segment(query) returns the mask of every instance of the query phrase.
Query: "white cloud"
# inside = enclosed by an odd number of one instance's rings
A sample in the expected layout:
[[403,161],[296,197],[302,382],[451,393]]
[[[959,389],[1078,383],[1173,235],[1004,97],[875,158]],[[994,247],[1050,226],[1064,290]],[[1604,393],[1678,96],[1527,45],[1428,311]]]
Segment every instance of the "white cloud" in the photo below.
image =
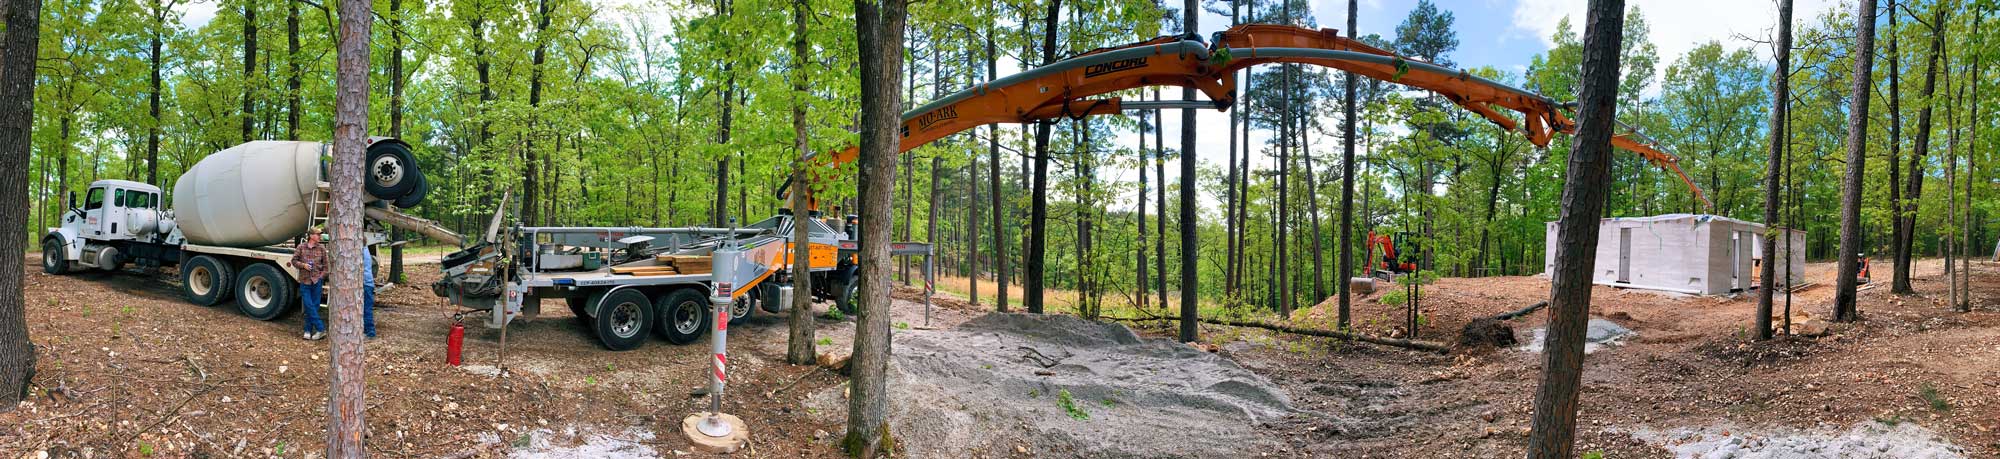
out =
[[[1729,49],[1756,45],[1746,39],[1768,40],[1775,30],[1777,15],[1775,2],[1750,0],[1632,0],[1627,2],[1628,8],[1638,8],[1650,26],[1650,39],[1658,48],[1662,69],[1696,46],[1712,40],[1720,41]],[[1512,27],[1533,35],[1546,47],[1554,45],[1552,39],[1561,18],[1569,16],[1573,32],[1580,35],[1583,31],[1586,0],[1519,0],[1512,13]],[[1804,0],[1795,2],[1793,16],[1795,30],[1829,9],[1843,6],[1837,0]],[[1769,45],[1755,46],[1759,58],[1770,59]]]

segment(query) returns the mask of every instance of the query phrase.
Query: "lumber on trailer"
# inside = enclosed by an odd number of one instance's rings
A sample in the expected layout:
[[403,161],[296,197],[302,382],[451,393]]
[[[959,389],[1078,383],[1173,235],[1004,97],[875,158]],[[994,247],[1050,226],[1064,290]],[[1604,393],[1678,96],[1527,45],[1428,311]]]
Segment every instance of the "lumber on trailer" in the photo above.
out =
[[[1442,353],[1448,352],[1450,347],[1443,343],[1427,341],[1398,339],[1344,332],[1293,327],[1285,325],[1257,322],[1204,318],[1199,318],[1199,322],[1220,325],[1254,328],[1304,335],[1345,339],[1387,346]],[[1140,318],[1106,317],[1115,320],[1139,322],[1159,320],[1170,321],[1177,321],[1181,318],[1174,316],[1160,316]]]
[[648,277],[665,276],[678,275],[682,273],[670,270],[665,271],[645,271],[629,273],[630,276],[635,277]]
[[615,274],[628,274],[654,272],[673,272],[678,270],[670,266],[636,266],[634,267],[614,267],[610,270]]

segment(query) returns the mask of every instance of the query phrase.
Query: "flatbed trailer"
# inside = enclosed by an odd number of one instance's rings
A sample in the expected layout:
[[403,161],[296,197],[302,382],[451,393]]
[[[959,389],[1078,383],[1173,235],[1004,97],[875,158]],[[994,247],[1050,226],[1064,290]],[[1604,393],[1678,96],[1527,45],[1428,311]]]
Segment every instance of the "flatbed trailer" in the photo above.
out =
[[[466,309],[485,312],[487,328],[504,328],[515,318],[539,316],[542,300],[560,298],[607,349],[623,351],[641,347],[650,333],[676,345],[697,342],[712,326],[711,306],[729,307],[729,321],[736,322],[760,309],[772,314],[787,310],[794,294],[790,259],[793,224],[807,223],[813,299],[832,300],[842,311],[853,314],[858,243],[822,220],[781,214],[741,228],[684,227],[674,228],[618,227],[518,227],[489,230],[489,241],[446,256],[440,265],[446,276],[433,286],[434,293]],[[896,243],[891,247],[899,255],[929,255],[928,244]],[[671,267],[664,257],[704,260],[704,267],[686,272]]]

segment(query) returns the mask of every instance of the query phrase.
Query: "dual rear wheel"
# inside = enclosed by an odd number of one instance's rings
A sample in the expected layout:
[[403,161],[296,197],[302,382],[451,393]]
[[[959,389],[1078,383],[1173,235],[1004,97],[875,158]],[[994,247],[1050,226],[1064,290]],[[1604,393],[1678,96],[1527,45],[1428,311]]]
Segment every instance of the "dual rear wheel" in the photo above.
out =
[[648,336],[657,335],[671,343],[680,345],[693,343],[706,333],[711,324],[707,311],[707,299],[698,288],[677,288],[649,297],[645,290],[626,288],[596,293],[588,297],[574,297],[566,300],[572,312],[596,334],[601,344],[608,350],[623,351],[636,349],[644,345]]

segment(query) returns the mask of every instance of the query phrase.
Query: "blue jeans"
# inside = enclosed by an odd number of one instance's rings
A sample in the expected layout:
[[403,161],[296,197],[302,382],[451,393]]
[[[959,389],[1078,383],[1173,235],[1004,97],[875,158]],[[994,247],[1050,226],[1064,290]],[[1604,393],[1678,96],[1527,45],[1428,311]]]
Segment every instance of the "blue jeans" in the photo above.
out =
[[371,281],[364,286],[364,328],[366,336],[372,338],[376,336],[375,322],[373,316],[373,311],[375,303],[375,287]]
[[320,307],[324,294],[324,283],[305,284],[301,283],[300,290],[301,308],[304,314],[304,333],[326,332],[326,327],[319,314]]

